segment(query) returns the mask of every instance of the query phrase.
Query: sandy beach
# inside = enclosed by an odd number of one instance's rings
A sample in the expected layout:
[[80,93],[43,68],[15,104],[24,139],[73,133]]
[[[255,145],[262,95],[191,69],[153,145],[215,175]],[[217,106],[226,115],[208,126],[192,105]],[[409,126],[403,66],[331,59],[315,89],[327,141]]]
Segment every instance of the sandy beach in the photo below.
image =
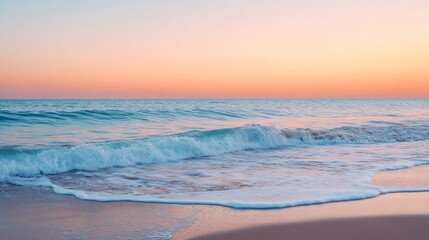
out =
[[302,240],[319,239],[334,240],[347,239],[351,240],[366,239],[388,239],[392,240],[413,239],[427,239],[429,233],[426,229],[429,224],[429,216],[417,216],[400,216],[378,217],[347,218],[341,219],[316,221],[297,223],[262,226],[253,228],[232,231],[224,233],[210,235],[194,238],[195,239],[205,239],[210,240],[219,239],[287,239]]
[[[372,199],[268,210],[240,210],[223,207],[198,205],[153,204],[130,202],[105,202],[83,201],[70,196],[54,194],[50,189],[30,189],[17,186],[6,186],[0,194],[0,239],[169,239],[259,239],[263,238],[278,239],[427,239],[429,235],[429,192],[413,193],[400,193],[386,194]],[[428,181],[422,173],[427,172],[428,167],[420,167],[412,169],[386,172],[374,177],[374,181],[378,182],[395,174],[406,182],[415,176],[421,181]],[[151,235],[150,229],[166,229],[161,234]]]

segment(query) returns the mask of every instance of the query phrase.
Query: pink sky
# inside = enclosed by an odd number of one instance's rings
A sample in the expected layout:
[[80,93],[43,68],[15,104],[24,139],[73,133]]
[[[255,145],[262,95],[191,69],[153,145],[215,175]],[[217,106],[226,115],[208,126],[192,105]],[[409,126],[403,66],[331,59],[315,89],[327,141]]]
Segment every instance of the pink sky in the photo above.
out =
[[21,3],[17,1],[1,1],[0,9],[0,97],[7,98],[260,98],[399,97],[429,97],[429,1],[364,1],[360,0],[344,1],[247,1],[243,0],[231,1],[178,1],[171,1],[73,1],[68,2],[46,1]]

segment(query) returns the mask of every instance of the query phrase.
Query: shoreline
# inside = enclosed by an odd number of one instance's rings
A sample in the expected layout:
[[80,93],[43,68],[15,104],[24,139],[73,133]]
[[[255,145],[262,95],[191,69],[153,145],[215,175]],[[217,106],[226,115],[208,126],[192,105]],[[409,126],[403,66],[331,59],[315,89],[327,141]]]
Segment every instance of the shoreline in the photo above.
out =
[[[80,200],[72,196],[57,194],[48,189],[29,189],[21,187],[11,186],[7,192],[0,192],[0,239],[161,239],[248,239],[248,233],[256,239],[267,234],[276,233],[283,237],[286,230],[298,235],[291,235],[289,239],[315,239],[315,234],[311,237],[299,235],[301,233],[319,233],[320,225],[335,229],[342,222],[347,229],[359,222],[361,232],[382,233],[393,226],[376,229],[370,229],[362,224],[373,219],[379,225],[394,221],[394,226],[400,226],[404,231],[395,235],[408,234],[413,228],[412,221],[423,222],[426,227],[429,223],[429,192],[405,193],[394,193],[386,194],[370,199],[266,210],[251,210],[235,209],[217,206],[164,204],[141,203],[135,202],[101,202]],[[427,239],[429,235],[429,228],[419,227],[412,232],[418,231],[420,235],[412,239]],[[325,236],[316,236],[320,239],[336,239],[327,231]],[[276,235],[270,235],[270,239],[276,239]],[[365,239],[381,239],[379,238],[369,238],[365,234]]]
[[[33,188],[9,185],[0,187],[0,239],[147,239],[221,239],[228,239],[228,237],[251,239],[247,234],[256,237],[278,232],[283,238],[286,230],[290,233],[295,231],[296,235],[290,235],[290,239],[306,239],[305,236],[298,234],[317,233],[308,239],[335,239],[331,230],[321,234],[320,229],[346,228],[358,229],[352,226],[360,226],[358,233],[374,233],[364,239],[383,239],[375,235],[386,233],[387,229],[397,230],[397,226],[401,226],[402,232],[396,232],[395,236],[403,236],[412,232],[420,232],[412,239],[428,239],[429,231],[416,226],[429,225],[429,192],[417,192],[387,193],[373,198],[276,209],[234,209],[225,207],[208,205],[167,204],[132,202],[102,202],[81,200],[69,195],[56,194],[49,188]],[[373,177],[373,184],[389,183],[394,188],[405,183],[427,184],[429,177],[429,166],[422,166],[411,169],[389,171]],[[385,226],[375,229],[370,227],[375,224]],[[369,221],[374,221],[372,225],[364,225]],[[388,179],[397,179],[393,183]],[[385,225],[392,221],[394,225]],[[363,236],[356,233],[355,236]]]
[[[429,191],[403,191],[399,192],[383,193],[375,197],[358,200],[353,200],[303,206],[274,210],[265,221],[260,219],[267,217],[255,210],[243,220],[237,215],[231,217],[238,220],[225,224],[219,223],[202,231],[207,233],[194,236],[187,232],[192,232],[193,228],[184,229],[177,234],[178,238],[207,239],[260,239],[269,235],[269,239],[283,239],[290,232],[289,239],[384,239],[379,235],[388,231],[396,234],[383,236],[389,239],[429,239],[429,204]],[[374,186],[387,187],[392,189],[412,186],[425,187],[429,186],[429,164],[416,167],[380,172],[373,176],[371,182]],[[349,228],[349,232],[357,232],[352,236],[346,232],[325,231],[323,236],[320,232],[321,225],[326,227],[323,229]],[[416,229],[408,222],[415,222],[417,217],[426,224]],[[364,225],[369,221],[374,221],[374,224],[384,226],[384,228],[375,229],[369,225]],[[403,236],[414,232],[420,232],[412,238]],[[393,221],[397,223],[389,226],[385,224]],[[197,222],[204,222],[204,220],[198,220]],[[231,216],[224,219],[230,220]],[[402,238],[394,238],[399,235]],[[254,219],[253,222],[247,219]],[[197,225],[197,229],[202,227]]]
[[[321,223],[351,219],[361,219],[365,221],[369,219],[382,217],[384,221],[390,221],[395,218],[418,216],[429,217],[429,192],[405,192],[403,193],[388,193],[372,198],[361,200],[339,202],[288,208],[283,209],[261,210],[229,211],[225,209],[212,209],[209,216],[197,216],[193,225],[176,233],[176,239],[202,239],[220,236],[227,239],[229,233],[242,233],[244,238],[248,232],[245,231],[256,227],[266,235],[270,233],[272,227],[279,226],[290,226],[294,224],[308,227],[300,229],[311,232],[311,226],[316,226]],[[429,236],[429,229],[425,232],[426,240]],[[324,239],[320,235],[318,239]],[[379,238],[368,238],[371,239],[381,239]],[[314,235],[312,239],[317,239]],[[327,236],[328,239],[333,236]]]

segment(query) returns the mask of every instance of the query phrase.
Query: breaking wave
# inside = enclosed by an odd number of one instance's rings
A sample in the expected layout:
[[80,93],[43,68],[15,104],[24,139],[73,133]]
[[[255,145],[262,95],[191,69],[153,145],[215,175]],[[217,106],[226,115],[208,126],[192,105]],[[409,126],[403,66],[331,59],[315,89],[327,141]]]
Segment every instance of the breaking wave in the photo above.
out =
[[358,127],[343,127],[321,130],[316,130],[307,128],[291,129],[280,129],[258,125],[250,125],[234,128],[230,128],[207,131],[194,131],[173,135],[153,137],[137,140],[122,142],[88,143],[72,146],[54,147],[39,149],[0,148],[0,179],[4,180],[13,176],[29,176],[43,174],[52,174],[66,172],[73,170],[94,170],[111,167],[120,167],[181,160],[215,155],[242,150],[288,147],[306,144],[312,145],[349,144],[357,143],[362,144],[374,143],[407,142],[429,140],[429,125],[424,123],[410,125],[402,124],[392,124],[385,126],[374,126],[366,125]]

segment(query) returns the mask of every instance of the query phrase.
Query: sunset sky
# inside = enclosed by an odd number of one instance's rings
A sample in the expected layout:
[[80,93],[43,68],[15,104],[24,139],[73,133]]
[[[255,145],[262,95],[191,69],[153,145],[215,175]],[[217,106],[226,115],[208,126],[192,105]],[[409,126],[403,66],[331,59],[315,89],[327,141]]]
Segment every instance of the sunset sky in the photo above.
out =
[[63,1],[32,1],[0,0],[0,98],[290,98],[429,97],[429,1],[425,0],[248,0],[210,0],[96,1],[83,0]]

